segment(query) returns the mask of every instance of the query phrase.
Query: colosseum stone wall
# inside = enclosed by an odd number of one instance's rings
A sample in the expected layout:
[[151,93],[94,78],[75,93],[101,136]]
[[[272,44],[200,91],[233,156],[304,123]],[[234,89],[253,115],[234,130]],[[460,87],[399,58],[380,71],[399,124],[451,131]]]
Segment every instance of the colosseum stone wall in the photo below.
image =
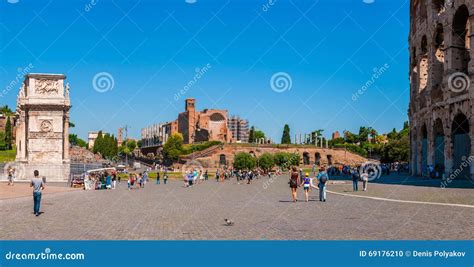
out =
[[474,147],[472,140],[474,133],[473,101],[474,91],[474,50],[470,48],[474,46],[473,30],[474,26],[474,0],[412,0],[410,7],[410,33],[409,37],[410,53],[410,98],[409,115],[411,131],[411,174],[429,176],[429,166],[433,166],[438,172],[448,177],[458,179],[474,179],[474,164],[471,164]]

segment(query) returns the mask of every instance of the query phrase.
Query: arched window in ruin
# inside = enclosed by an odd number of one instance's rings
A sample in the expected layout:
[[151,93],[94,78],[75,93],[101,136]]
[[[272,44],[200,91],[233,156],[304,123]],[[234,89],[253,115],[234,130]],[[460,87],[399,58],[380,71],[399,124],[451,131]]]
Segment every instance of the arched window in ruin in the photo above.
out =
[[421,168],[422,166],[422,172],[423,176],[427,176],[428,174],[428,166],[427,162],[428,157],[427,153],[428,147],[428,136],[426,124],[425,126],[424,124],[421,130],[421,134],[422,138],[421,143],[421,157],[422,163]]
[[316,152],[315,155],[315,164],[319,166],[320,165],[321,155],[319,152]]
[[434,167],[437,172],[438,172],[440,176],[444,172],[445,162],[445,158],[444,154],[445,146],[444,142],[445,138],[443,124],[441,120],[442,119],[437,119],[434,124],[433,129],[433,136],[434,140],[433,144],[433,148],[432,150],[434,154]]
[[419,90],[420,92],[426,88],[428,80],[428,52],[427,37],[423,35],[421,42],[421,58],[419,68]]
[[453,156],[453,166],[452,173],[457,173],[455,180],[456,179],[470,179],[470,163],[469,159],[471,147],[471,142],[469,134],[469,120],[464,114],[460,113],[455,116],[452,125],[452,134]]
[[224,154],[220,154],[219,157],[219,164],[222,165],[226,165],[227,163],[226,159],[226,155]]
[[459,7],[454,16],[452,25],[453,29],[452,33],[453,65],[453,69],[462,72],[467,73],[468,68],[468,64],[470,60],[469,52],[470,46],[470,32],[469,13],[468,8],[464,5]]
[[310,165],[310,159],[309,154],[308,152],[304,152],[303,155],[303,165]]
[[444,12],[445,10],[445,0],[432,0],[433,8],[438,15]]
[[331,159],[333,159],[332,155],[328,154],[327,156],[328,166],[331,166],[333,164],[333,160]]
[[226,121],[225,117],[221,114],[216,112],[216,113],[211,114],[210,119],[211,121],[216,122],[224,122]]

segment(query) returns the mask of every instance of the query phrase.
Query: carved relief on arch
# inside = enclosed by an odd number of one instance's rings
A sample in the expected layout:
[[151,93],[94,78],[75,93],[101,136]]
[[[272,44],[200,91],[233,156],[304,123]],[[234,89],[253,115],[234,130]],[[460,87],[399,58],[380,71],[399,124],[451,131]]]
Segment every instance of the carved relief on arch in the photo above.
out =
[[39,79],[35,80],[35,91],[37,94],[46,95],[58,94],[59,90],[59,81],[55,80],[43,79]]

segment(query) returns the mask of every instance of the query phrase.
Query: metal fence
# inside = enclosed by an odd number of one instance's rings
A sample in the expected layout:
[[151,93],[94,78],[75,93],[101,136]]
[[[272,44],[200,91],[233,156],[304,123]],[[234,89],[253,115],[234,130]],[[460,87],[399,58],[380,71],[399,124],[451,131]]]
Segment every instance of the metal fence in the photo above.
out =
[[80,163],[71,163],[70,166],[70,174],[73,175],[80,175],[89,170],[102,168],[103,166],[102,164],[98,164],[86,163],[88,164]]

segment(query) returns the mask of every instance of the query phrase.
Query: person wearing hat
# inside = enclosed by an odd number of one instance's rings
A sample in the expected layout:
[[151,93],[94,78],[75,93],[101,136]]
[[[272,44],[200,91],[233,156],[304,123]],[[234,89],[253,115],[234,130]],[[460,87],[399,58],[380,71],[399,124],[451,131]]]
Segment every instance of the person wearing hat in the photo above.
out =
[[307,203],[309,200],[309,192],[311,183],[311,179],[308,172],[306,172],[303,181],[303,188],[305,193],[306,201]]

